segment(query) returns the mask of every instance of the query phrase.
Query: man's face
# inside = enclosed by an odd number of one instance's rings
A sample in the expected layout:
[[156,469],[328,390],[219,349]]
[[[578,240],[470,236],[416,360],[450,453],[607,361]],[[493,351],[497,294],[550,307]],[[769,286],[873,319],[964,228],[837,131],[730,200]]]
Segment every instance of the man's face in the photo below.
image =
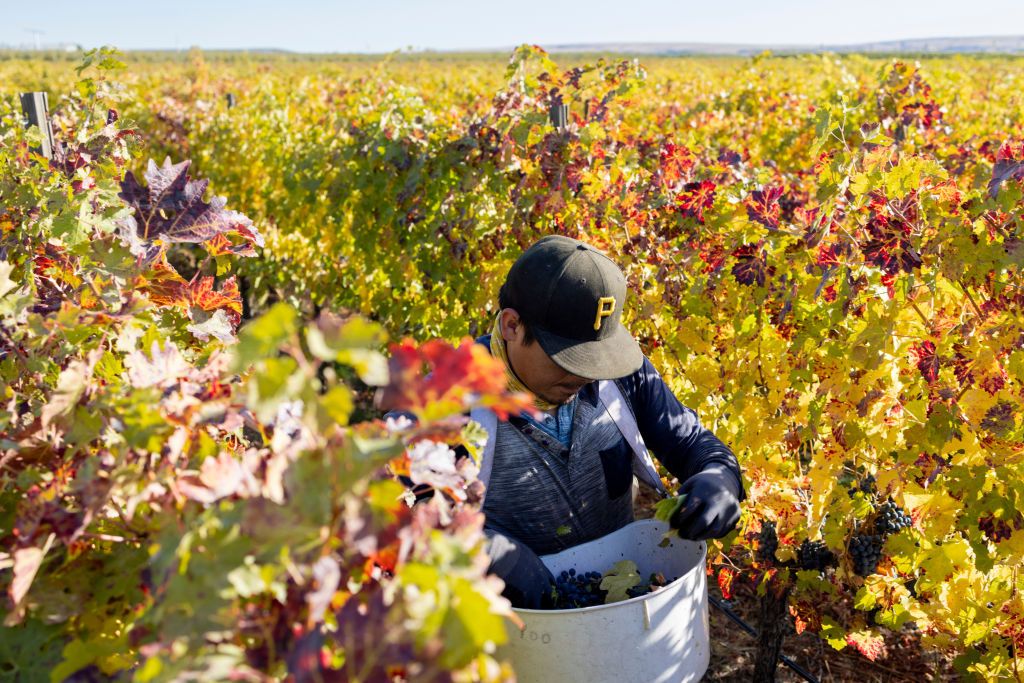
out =
[[525,330],[517,312],[513,309],[504,309],[501,314],[500,329],[505,342],[509,359],[515,373],[529,389],[542,399],[553,404],[563,404],[568,402],[586,385],[593,381],[568,372],[553,362],[535,339],[529,346],[523,343]]

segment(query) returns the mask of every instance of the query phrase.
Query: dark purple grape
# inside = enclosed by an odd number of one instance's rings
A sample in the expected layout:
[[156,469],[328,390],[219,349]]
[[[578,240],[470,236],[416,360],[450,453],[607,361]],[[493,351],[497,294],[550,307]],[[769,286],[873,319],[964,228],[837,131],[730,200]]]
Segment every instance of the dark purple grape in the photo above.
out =
[[883,537],[879,535],[861,535],[853,538],[850,543],[849,551],[854,567],[855,573],[861,576],[867,576],[876,572],[878,562],[881,558],[881,552]]
[[805,539],[802,543],[797,552],[798,562],[801,569],[823,571],[835,562],[835,556],[822,541],[812,541]]
[[892,499],[888,499],[879,507],[879,514],[876,520],[876,530],[881,534],[885,535],[897,533],[904,528],[909,528],[912,524],[912,520]]
[[762,563],[775,562],[775,555],[778,545],[778,540],[775,522],[771,521],[764,521],[757,538],[757,545],[756,556],[758,561]]

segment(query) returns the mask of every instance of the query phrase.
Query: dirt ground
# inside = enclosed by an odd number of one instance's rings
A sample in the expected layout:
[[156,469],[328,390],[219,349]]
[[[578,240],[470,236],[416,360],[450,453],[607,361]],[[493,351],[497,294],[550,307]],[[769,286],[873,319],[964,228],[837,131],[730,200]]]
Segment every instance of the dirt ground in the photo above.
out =
[[[872,662],[850,648],[837,651],[813,634],[791,632],[783,642],[783,654],[821,681],[855,681],[859,683],[883,683],[939,681],[955,681],[959,679],[949,660],[924,649],[914,636],[903,634],[887,639],[888,654],[886,658]],[[714,606],[709,606],[712,649],[710,665],[703,681],[751,681],[757,644],[755,640]],[[737,586],[731,601],[733,611],[751,626],[757,628],[757,597],[749,586]],[[805,681],[802,677],[780,662],[777,672],[777,680],[783,683]],[[709,595],[722,599],[717,586],[709,585]]]

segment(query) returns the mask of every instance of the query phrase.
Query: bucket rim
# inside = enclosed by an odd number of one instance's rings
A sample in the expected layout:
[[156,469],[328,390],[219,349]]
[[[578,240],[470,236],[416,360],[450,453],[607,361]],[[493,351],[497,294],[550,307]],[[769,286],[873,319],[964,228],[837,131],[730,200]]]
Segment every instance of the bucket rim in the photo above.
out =
[[[553,609],[511,608],[515,613],[531,615],[536,614],[558,615],[567,613],[578,614],[586,612],[592,612],[624,606],[628,604],[640,603],[658,596],[696,572],[705,570],[707,559],[707,544],[704,540],[696,541],[685,539],[679,539],[691,543],[696,543],[700,551],[700,558],[690,570],[682,574],[671,582],[655,591],[621,601],[579,608]],[[609,534],[613,534],[634,526],[665,526],[664,522],[652,518],[634,521]],[[601,537],[555,553],[540,556],[541,560],[567,551],[585,544],[598,542],[606,537]]]

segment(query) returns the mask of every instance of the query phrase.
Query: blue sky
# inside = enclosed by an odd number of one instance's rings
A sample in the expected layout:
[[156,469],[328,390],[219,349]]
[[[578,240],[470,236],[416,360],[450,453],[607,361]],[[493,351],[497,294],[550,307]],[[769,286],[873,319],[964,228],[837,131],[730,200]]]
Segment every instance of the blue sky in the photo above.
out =
[[123,49],[150,48],[226,48],[271,47],[310,52],[381,52],[407,48],[460,49],[512,46],[526,41],[543,45],[594,42],[695,42],[836,44],[923,37],[1024,34],[1024,0],[576,0],[517,0],[502,3],[479,0],[378,0],[329,2],[325,0],[174,0],[170,2],[102,0],[50,0],[45,3],[1,0],[0,45],[31,45],[35,37],[28,29],[42,29],[41,43],[79,43],[88,48],[108,43]]

